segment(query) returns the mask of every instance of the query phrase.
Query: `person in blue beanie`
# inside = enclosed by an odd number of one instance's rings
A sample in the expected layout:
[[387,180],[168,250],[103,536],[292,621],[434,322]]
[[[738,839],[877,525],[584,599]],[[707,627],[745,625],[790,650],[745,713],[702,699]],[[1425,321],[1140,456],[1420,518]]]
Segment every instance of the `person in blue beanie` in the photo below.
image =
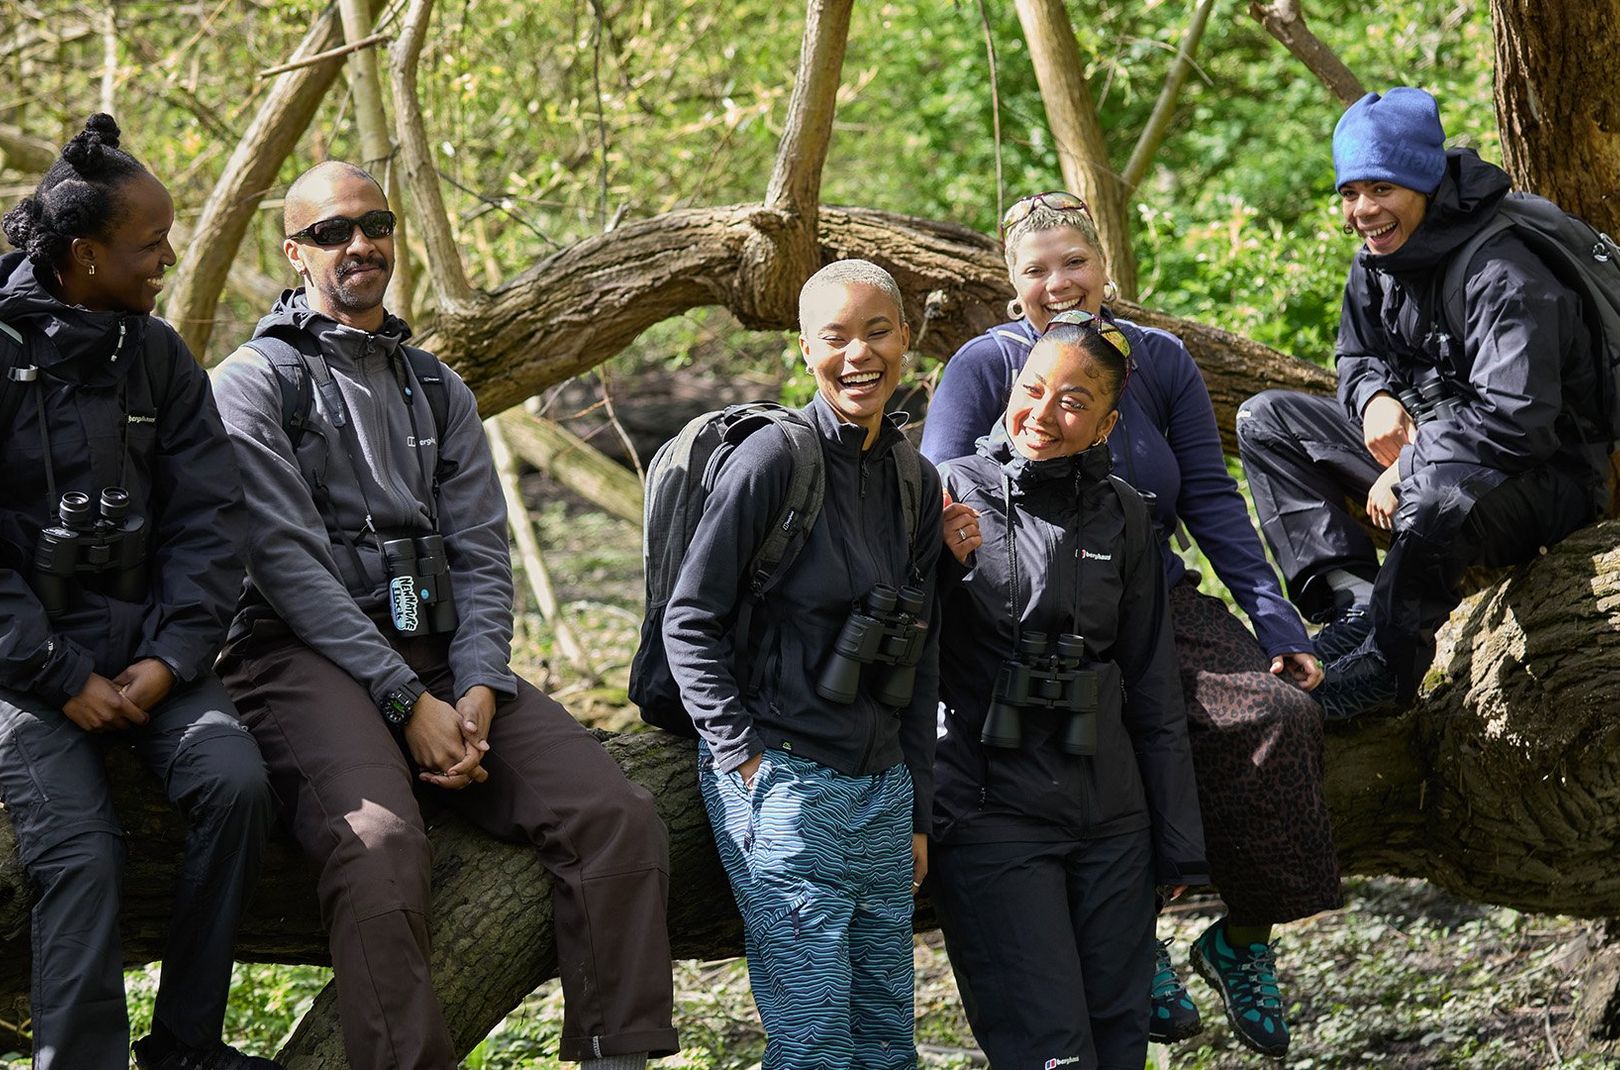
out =
[[[1211,400],[1195,363],[1179,340],[1166,332],[1111,317],[1130,347],[1131,372],[1118,402],[1118,425],[1108,440],[1114,471],[1149,499],[1166,587],[1211,873],[1229,911],[1196,941],[1193,961],[1212,979],[1240,1040],[1265,1054],[1284,1054],[1290,1042],[1270,944],[1273,926],[1340,906],[1342,898],[1322,780],[1322,716],[1307,691],[1321,676],[1305,627],[1279,586],[1226,462]],[[1000,418],[1032,347],[1058,315],[1074,309],[1098,315],[1112,286],[1090,209],[1073,193],[1053,192],[1024,197],[1008,208],[1001,229],[1010,279],[1017,294],[1006,322],[969,341],[950,360],[930,406],[921,451],[936,463],[969,455]],[[1160,942],[1151,990],[1150,1038],[1161,1043],[1184,1039],[1202,1030],[1200,1014],[1174,969],[1167,945]],[[1199,593],[1198,578],[1171,548],[1171,534],[1183,523],[1255,627],[1252,634],[1222,601]]]
[[[1459,578],[1468,565],[1509,565],[1528,559],[1593,518],[1607,474],[1607,446],[1594,351],[1597,337],[1581,301],[1510,227],[1473,243],[1494,220],[1510,186],[1508,174],[1466,149],[1447,149],[1436,100],[1422,89],[1402,87],[1367,95],[1347,109],[1334,131],[1332,150],[1346,233],[1362,240],[1346,284],[1337,347],[1338,399],[1269,390],[1246,401],[1236,417],[1241,456],[1264,531],[1286,578],[1291,597],[1309,618],[1326,623],[1313,640],[1327,676],[1316,694],[1328,719],[1349,719],[1411,702],[1433,657],[1435,632],[1460,601]],[[1466,244],[1476,249],[1466,266],[1461,336],[1453,335],[1442,289],[1449,267]],[[1381,567],[1373,540],[1346,503],[1363,503],[1370,522],[1392,536]]]

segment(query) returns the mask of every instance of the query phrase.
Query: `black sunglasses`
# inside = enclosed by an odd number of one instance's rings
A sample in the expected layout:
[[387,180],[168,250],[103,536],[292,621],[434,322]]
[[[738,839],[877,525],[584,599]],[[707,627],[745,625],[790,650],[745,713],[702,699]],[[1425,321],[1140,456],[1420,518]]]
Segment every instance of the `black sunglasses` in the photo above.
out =
[[334,217],[318,221],[286,237],[291,240],[307,239],[314,244],[323,247],[341,245],[350,241],[357,225],[367,238],[374,240],[392,236],[397,218],[391,210],[372,210],[355,219],[344,217]]

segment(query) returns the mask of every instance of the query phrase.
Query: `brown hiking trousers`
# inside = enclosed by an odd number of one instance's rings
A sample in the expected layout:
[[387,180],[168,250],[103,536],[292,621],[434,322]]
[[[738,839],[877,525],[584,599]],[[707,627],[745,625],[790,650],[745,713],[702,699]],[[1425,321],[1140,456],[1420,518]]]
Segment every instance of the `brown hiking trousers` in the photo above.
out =
[[[219,670],[264,756],[284,820],[318,870],[318,892],[334,967],[346,1052],[355,1070],[452,1070],[458,1062],[429,974],[428,941],[431,855],[418,797],[451,809],[495,837],[531,842],[556,880],[554,891],[556,941],[565,1005],[560,1057],[567,1060],[640,1052],[671,1055],[678,1046],[672,1019],[673,983],[666,920],[669,840],[648,791],[629,782],[593,736],[558,704],[519,678],[517,697],[499,702],[489,731],[488,781],[452,792],[420,784],[402,736],[389,728],[364,687],[277,622],[262,622],[227,648]],[[407,638],[385,632],[431,693],[450,701],[453,684],[446,660],[449,636]]]

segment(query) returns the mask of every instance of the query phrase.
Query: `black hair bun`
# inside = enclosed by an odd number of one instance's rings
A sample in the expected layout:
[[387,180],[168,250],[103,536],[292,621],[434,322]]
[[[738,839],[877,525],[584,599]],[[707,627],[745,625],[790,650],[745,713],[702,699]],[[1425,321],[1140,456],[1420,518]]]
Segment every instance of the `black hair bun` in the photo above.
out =
[[90,177],[101,170],[105,160],[103,149],[115,149],[119,146],[121,131],[113,117],[105,113],[95,113],[87,120],[83,131],[70,140],[62,151],[62,158],[83,176]]
[[15,249],[28,250],[40,220],[41,209],[37,198],[28,195],[3,216],[3,230],[6,238]]

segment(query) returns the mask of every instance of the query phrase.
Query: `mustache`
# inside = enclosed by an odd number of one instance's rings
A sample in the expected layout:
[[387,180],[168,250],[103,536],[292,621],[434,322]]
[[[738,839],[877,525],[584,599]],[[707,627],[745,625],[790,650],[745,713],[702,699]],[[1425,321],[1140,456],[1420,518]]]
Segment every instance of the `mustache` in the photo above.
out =
[[344,278],[358,270],[368,267],[375,267],[384,271],[388,271],[388,263],[381,255],[368,258],[353,258],[338,265],[336,273],[339,279]]

